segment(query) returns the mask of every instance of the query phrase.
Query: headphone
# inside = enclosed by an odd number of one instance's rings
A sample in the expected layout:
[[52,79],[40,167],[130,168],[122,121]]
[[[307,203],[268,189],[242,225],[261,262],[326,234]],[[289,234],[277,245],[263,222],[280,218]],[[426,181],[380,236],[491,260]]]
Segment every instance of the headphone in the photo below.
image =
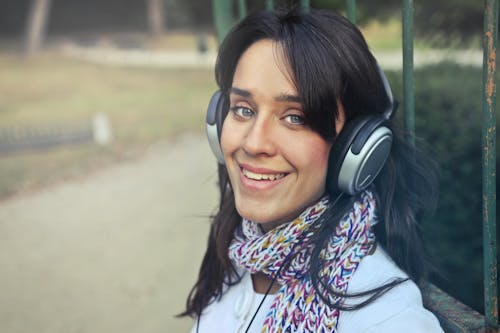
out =
[[[383,114],[358,116],[348,121],[337,136],[329,153],[325,192],[332,194],[336,194],[340,192],[352,195],[359,193],[368,187],[372,183],[383,167],[390,153],[393,139],[393,134],[388,124],[390,117],[397,108],[398,103],[394,98],[388,81],[382,70],[378,67],[379,74],[384,86],[385,91],[390,101],[390,105]],[[216,91],[210,99],[206,117],[206,131],[209,144],[219,163],[225,164],[220,142],[221,132],[224,119],[224,110],[228,105],[220,91]]]

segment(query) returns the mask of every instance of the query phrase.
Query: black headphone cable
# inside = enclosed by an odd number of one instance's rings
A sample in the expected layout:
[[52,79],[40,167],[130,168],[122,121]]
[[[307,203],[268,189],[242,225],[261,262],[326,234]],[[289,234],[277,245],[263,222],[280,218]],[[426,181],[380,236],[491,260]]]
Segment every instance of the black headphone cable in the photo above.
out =
[[[287,256],[278,270],[274,275],[272,280],[257,308],[250,321],[244,333],[248,333],[250,328],[265,300],[269,294],[271,289],[280,273],[282,269],[288,262],[292,260],[296,253],[294,253],[296,246],[301,244],[303,239],[308,232],[308,229],[310,228],[316,225],[315,223],[310,226],[304,233],[302,233],[301,237],[298,241],[293,247],[291,252]],[[333,208],[341,198],[343,194],[341,191],[334,201],[331,206]],[[196,333],[199,333],[200,319],[202,310],[197,317]],[[320,218],[318,221],[322,219]]]
[[[280,273],[282,269],[288,262],[292,260],[297,253],[294,253],[295,248],[302,243],[305,236],[308,233],[309,229],[316,225],[316,223],[314,223],[308,227],[308,229],[303,232],[300,239],[298,241],[292,248],[292,250],[287,256],[281,265],[278,270],[274,275],[272,280],[256,310],[249,323],[244,333],[248,333],[251,326],[256,316],[264,302],[270,291],[273,285]],[[342,196],[344,192],[340,192],[340,193],[336,198],[332,204],[332,208],[335,206]],[[318,221],[322,219],[320,218]]]

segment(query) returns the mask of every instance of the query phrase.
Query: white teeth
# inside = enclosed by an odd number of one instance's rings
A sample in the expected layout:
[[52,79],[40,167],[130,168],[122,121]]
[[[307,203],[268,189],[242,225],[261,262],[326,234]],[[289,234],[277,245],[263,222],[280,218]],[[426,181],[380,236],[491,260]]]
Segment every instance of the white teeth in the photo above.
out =
[[254,173],[243,168],[242,171],[245,177],[255,180],[270,180],[272,181],[277,180],[282,178],[286,175],[285,173],[273,174],[264,174]]

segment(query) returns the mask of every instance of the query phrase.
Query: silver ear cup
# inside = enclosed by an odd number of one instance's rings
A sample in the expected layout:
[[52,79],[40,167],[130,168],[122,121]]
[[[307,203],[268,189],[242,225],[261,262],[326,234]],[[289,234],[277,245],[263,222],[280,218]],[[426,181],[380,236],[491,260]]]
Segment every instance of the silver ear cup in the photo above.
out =
[[338,187],[341,191],[352,195],[363,190],[371,184],[383,167],[390,153],[392,142],[392,133],[390,129],[382,125],[374,131],[366,141],[359,153],[355,154],[350,147],[340,168],[338,179]]
[[206,121],[206,132],[209,145],[213,153],[217,159],[218,163],[225,164],[224,159],[220,144],[220,133],[222,129],[222,104],[221,95],[220,91],[216,91],[213,95],[211,99],[207,110]]
[[213,153],[217,159],[218,163],[223,164],[225,163],[218,136],[218,132],[217,127],[216,125],[209,125],[207,122],[206,127],[206,131],[209,144],[211,149]]
[[385,124],[390,122],[390,119],[398,104],[394,98],[388,81],[381,68],[377,67],[386,93],[390,102],[386,109],[383,113],[367,113],[354,117],[347,122],[337,136],[329,154],[325,191],[330,194],[342,192],[353,195],[362,191],[371,184],[382,169],[390,153],[393,139],[391,129]]

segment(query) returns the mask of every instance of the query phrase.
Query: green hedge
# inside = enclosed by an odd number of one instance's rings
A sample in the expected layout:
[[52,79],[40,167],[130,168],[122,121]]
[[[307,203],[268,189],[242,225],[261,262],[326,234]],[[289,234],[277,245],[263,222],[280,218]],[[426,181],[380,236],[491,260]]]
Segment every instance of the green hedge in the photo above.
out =
[[[416,135],[428,144],[424,148],[440,163],[440,197],[437,209],[434,215],[423,224],[435,265],[442,272],[432,277],[433,282],[453,296],[482,312],[483,305],[481,182],[481,159],[482,69],[478,67],[465,67],[448,63],[444,63],[417,69],[415,73],[415,91]],[[402,102],[402,73],[387,73],[396,95]],[[398,115],[399,122],[403,117],[403,106]]]

